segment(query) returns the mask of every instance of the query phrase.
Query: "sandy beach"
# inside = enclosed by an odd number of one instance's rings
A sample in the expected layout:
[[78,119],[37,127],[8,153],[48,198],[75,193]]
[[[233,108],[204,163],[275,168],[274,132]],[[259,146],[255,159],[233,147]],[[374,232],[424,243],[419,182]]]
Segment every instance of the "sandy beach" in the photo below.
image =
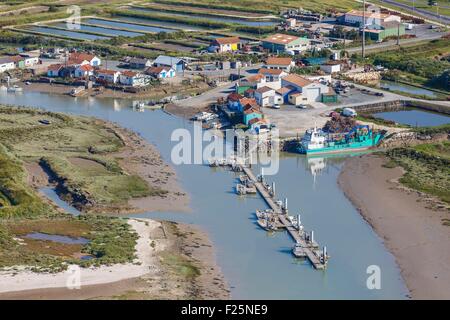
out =
[[[139,235],[135,249],[137,257],[135,263],[121,264],[110,266],[105,266],[98,268],[80,268],[80,286],[86,286],[109,283],[119,281],[126,279],[138,277],[148,273],[152,273],[156,272],[157,260],[156,251],[150,249],[151,234],[154,229],[159,227],[160,223],[155,221],[149,220],[142,221],[131,219],[128,222]],[[52,274],[46,273],[41,274],[23,270],[18,267],[19,271],[1,271],[0,276],[2,280],[0,283],[0,293],[38,289],[55,288],[59,288],[66,287],[66,282],[71,274],[69,271]]]
[[[66,285],[70,273],[64,272],[54,274],[36,273],[22,270],[0,271],[0,299],[28,299],[32,300],[43,299],[59,300],[64,299],[212,299],[229,299],[229,290],[216,263],[213,248],[206,234],[197,228],[189,225],[177,225],[174,233],[173,225],[148,219],[130,219],[129,223],[139,235],[136,247],[137,258],[134,264],[121,264],[96,268],[80,269],[80,288],[70,289]],[[187,278],[182,276],[162,262],[162,257],[168,252],[181,255],[200,270],[200,275],[194,278]],[[184,236],[180,238],[180,231]]]
[[394,255],[399,266],[403,277],[413,299],[450,299],[450,227],[443,225],[442,219],[450,217],[450,213],[444,210],[438,211],[431,209],[428,204],[429,198],[418,192],[406,189],[398,183],[398,179],[404,173],[400,167],[391,169],[382,167],[385,159],[376,155],[366,155],[366,156],[350,158],[346,162],[339,178],[339,183],[346,195],[358,209],[364,218],[374,229],[384,242],[389,251]]

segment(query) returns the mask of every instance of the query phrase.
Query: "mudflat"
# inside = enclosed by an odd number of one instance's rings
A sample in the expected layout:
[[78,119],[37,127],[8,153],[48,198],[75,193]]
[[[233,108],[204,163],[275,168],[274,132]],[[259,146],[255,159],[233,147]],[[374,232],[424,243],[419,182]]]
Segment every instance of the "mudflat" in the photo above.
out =
[[428,203],[429,197],[419,192],[405,188],[399,184],[398,180],[403,174],[403,168],[386,168],[382,166],[385,161],[384,157],[376,155],[366,155],[359,157],[351,158],[347,160],[341,173],[338,182],[348,198],[352,201],[366,221],[371,225],[379,236],[383,239],[386,246],[395,257],[407,286],[413,299],[450,299],[450,227],[443,224],[443,219],[448,219],[450,215],[449,211],[431,209]]

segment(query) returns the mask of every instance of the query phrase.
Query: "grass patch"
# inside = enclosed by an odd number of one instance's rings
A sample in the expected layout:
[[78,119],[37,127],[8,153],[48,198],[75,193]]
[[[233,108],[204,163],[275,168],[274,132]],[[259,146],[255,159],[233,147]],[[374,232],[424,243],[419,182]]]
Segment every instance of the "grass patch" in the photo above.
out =
[[197,267],[190,261],[182,255],[166,251],[161,253],[162,264],[166,266],[170,269],[175,273],[185,278],[190,279],[194,278],[200,275],[200,271],[198,267]]
[[435,196],[446,203],[450,203],[450,142],[447,141],[439,143],[425,144],[407,148],[395,148],[386,152],[390,160],[388,163],[391,165],[397,164],[401,166],[405,169],[406,173],[398,180],[407,187]]
[[[114,131],[104,126],[102,122],[92,119],[80,117],[70,117],[60,114],[31,109],[7,107],[0,107],[0,133],[2,137],[1,143],[5,146],[3,153],[9,152],[11,158],[3,171],[8,171],[3,176],[9,177],[8,181],[15,181],[16,187],[1,188],[0,203],[6,208],[8,203],[19,202],[23,204],[27,202],[38,204],[37,199],[24,183],[26,174],[19,159],[25,159],[29,161],[37,161],[51,173],[60,190],[71,202],[78,202],[78,208],[87,211],[101,208],[126,207],[128,199],[154,195],[162,195],[168,192],[159,188],[152,188],[139,176],[129,174],[121,168],[116,158],[110,154],[120,151],[125,145]],[[23,199],[15,200],[20,194],[12,194],[8,190],[17,190],[18,181],[22,181],[20,195]],[[50,122],[44,125],[43,120]],[[14,177],[10,176],[14,172]]]
[[[24,266],[35,272],[57,272],[66,270],[68,264],[77,264],[83,267],[106,265],[131,262],[135,259],[135,247],[138,236],[124,219],[99,216],[82,216],[74,217],[61,215],[57,218],[49,219],[19,220],[1,220],[0,225],[0,268],[19,266]],[[59,235],[77,238],[81,237],[91,240],[88,244],[83,245],[77,244],[68,244],[50,241],[27,239],[26,234],[37,232],[53,235]],[[80,260],[81,255],[90,255],[94,259],[86,260]]]

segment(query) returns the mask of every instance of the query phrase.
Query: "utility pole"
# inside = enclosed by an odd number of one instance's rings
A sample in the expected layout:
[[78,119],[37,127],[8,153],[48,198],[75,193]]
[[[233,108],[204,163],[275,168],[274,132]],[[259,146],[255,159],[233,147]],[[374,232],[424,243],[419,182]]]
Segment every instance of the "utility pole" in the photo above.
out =
[[365,19],[366,21],[365,16],[366,13],[365,8],[365,0],[363,0],[363,21],[362,40],[362,58],[365,58]]

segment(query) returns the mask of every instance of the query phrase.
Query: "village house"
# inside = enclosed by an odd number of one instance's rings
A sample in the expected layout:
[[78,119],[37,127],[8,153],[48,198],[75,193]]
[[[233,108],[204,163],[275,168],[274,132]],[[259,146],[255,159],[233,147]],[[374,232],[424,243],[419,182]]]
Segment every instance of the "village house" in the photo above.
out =
[[261,134],[269,132],[272,128],[272,127],[269,121],[265,118],[259,119],[260,118],[255,118],[249,121],[249,133],[256,134]]
[[[262,68],[258,70],[258,74],[263,74],[266,78],[266,85],[275,88],[279,88],[281,84],[280,81],[282,78],[288,75],[288,73],[283,70],[279,69],[272,69]],[[268,83],[273,83],[271,84]]]
[[78,78],[83,78],[92,76],[94,73],[94,68],[89,64],[85,64],[77,67],[76,68],[74,72],[74,76]]
[[118,82],[119,77],[120,73],[119,71],[111,70],[100,69],[95,72],[97,79],[98,79],[107,83],[111,83],[114,84]]
[[[396,15],[382,13],[378,12],[366,11],[365,14],[365,21],[366,25],[370,25],[375,24],[379,25],[386,22],[396,22],[401,23],[401,17]],[[358,26],[362,26],[363,20],[364,12],[359,10],[352,10],[348,12],[343,16],[343,21],[347,24],[355,25]]]
[[322,95],[329,92],[329,87],[325,85],[318,82],[314,82],[295,74],[290,74],[282,79],[282,87],[292,87],[294,90],[288,93],[288,102],[294,105],[299,105],[307,103],[316,102],[320,102],[322,99]]
[[249,76],[238,81],[235,85],[235,89],[236,93],[243,94],[249,89],[256,89],[261,87],[265,85],[266,83],[266,76],[258,73],[259,74]]
[[223,53],[227,52],[231,52],[239,50],[240,41],[239,37],[223,37],[219,38],[215,38],[212,42],[211,45],[208,50],[211,52]]
[[144,69],[152,66],[153,63],[152,62],[150,59],[133,57],[128,60],[128,64],[130,68],[135,69]]
[[15,69],[16,67],[14,60],[13,60],[9,57],[0,57],[0,73]]
[[276,34],[268,37],[262,40],[262,47],[265,49],[275,53],[281,53],[285,52],[291,54],[298,54],[310,48],[310,40],[305,37],[299,37],[291,35],[281,34]]
[[161,55],[154,60],[153,65],[156,67],[168,67],[172,68],[175,72],[182,72],[185,68],[186,64],[185,60],[178,58],[169,56]]
[[148,85],[150,81],[149,76],[145,75],[144,74],[132,71],[123,71],[119,76],[119,83],[123,85],[135,87],[144,86]]
[[227,97],[227,101],[228,109],[232,111],[241,111],[243,108],[243,106],[241,106],[240,101],[243,97],[242,95],[234,92],[232,93],[230,93]]
[[291,68],[295,65],[293,61],[290,57],[268,57],[265,62],[265,68],[270,69],[278,69],[283,70],[287,72],[289,72]]
[[337,73],[341,71],[341,66],[342,62],[337,60],[332,60],[320,65],[320,69],[326,73],[328,74]]
[[9,59],[14,62],[15,68],[24,69],[25,67],[25,61],[21,56],[17,55],[15,56],[10,56]]
[[171,78],[175,77],[176,73],[175,72],[171,67],[165,66],[160,66],[158,67],[151,67],[146,70],[146,74],[147,74],[157,79],[162,79]]
[[49,65],[47,69],[47,76],[50,77],[59,77],[60,75],[60,73],[64,66],[61,64],[51,64],[53,65]]
[[255,99],[259,106],[264,107],[271,106],[275,104],[274,97],[275,99],[275,89],[265,86],[255,90]]
[[289,103],[289,99],[288,98],[290,93],[294,91],[295,91],[295,87],[287,85],[276,90],[275,91],[275,100],[277,104],[285,104]]
[[248,104],[244,106],[243,115],[243,123],[248,126],[249,126],[251,120],[254,119],[263,119],[263,114],[259,108],[251,105],[249,104]]
[[89,64],[94,67],[97,67],[101,65],[101,59],[98,57],[94,55],[86,53],[80,52],[74,52],[69,54],[68,64],[76,65],[80,65],[88,63]]

